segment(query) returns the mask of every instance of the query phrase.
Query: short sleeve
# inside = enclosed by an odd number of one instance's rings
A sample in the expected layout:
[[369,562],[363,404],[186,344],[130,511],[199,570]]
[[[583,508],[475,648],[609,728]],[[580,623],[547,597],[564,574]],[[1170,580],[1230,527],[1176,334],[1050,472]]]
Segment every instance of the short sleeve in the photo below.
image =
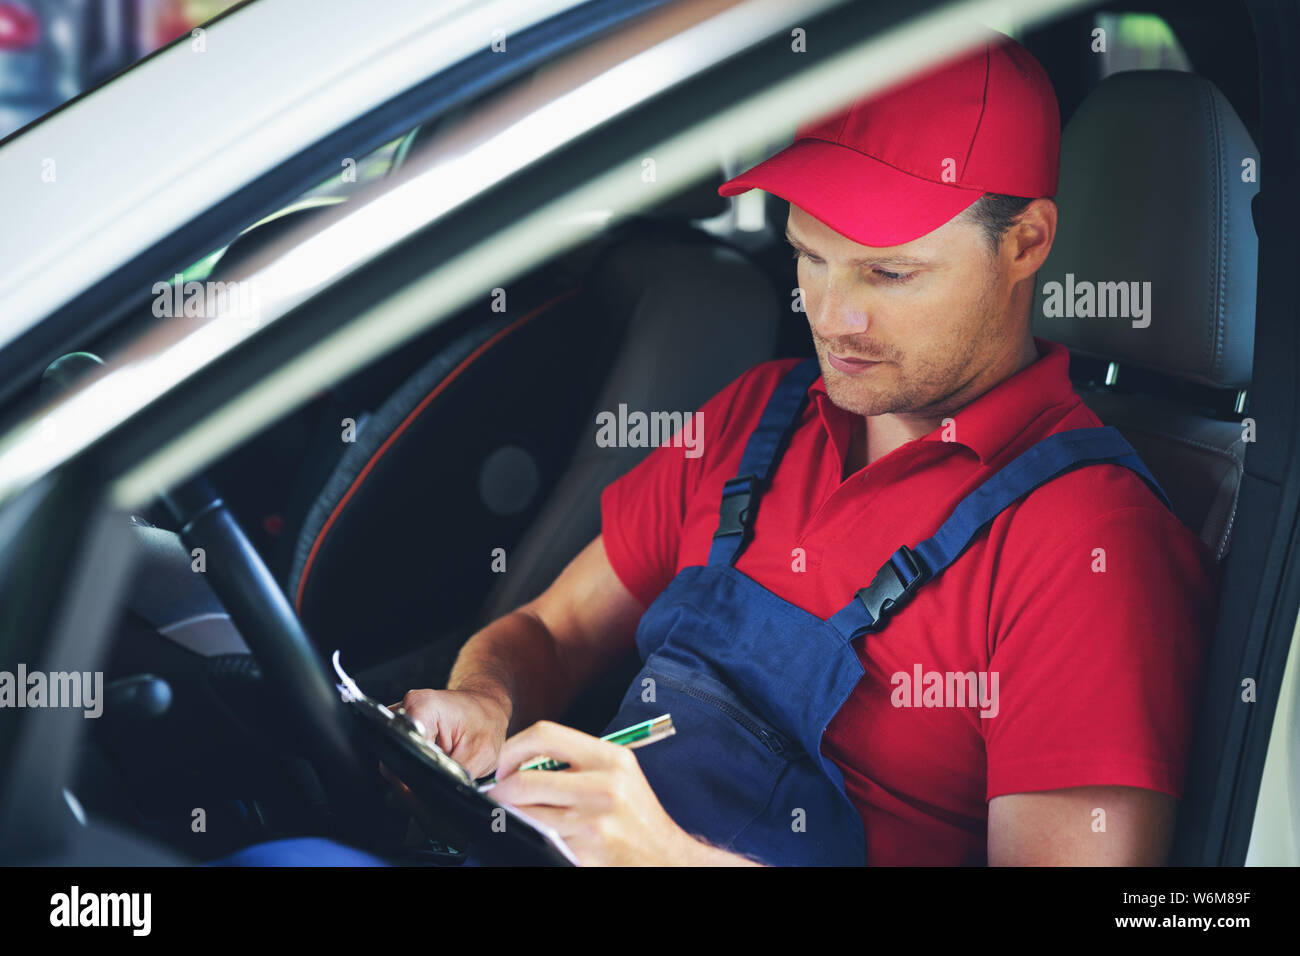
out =
[[621,581],[644,607],[648,607],[676,575],[688,502],[699,488],[702,475],[725,460],[745,437],[742,411],[757,412],[766,396],[757,394],[761,389],[769,392],[793,361],[783,360],[765,363],[748,370],[711,398],[695,413],[697,452],[688,453],[685,444],[663,443],[651,451],[638,465],[606,487],[601,496],[602,538],[609,561]]
[[1218,572],[1201,542],[1164,508],[1123,506],[1082,523],[1061,544],[1026,555],[1025,564],[999,569],[1019,579],[989,619],[1000,622],[989,664],[991,686],[996,673],[998,714],[982,721],[988,763],[987,796],[1082,786],[1134,786],[1181,797],[1199,686],[1214,619]]

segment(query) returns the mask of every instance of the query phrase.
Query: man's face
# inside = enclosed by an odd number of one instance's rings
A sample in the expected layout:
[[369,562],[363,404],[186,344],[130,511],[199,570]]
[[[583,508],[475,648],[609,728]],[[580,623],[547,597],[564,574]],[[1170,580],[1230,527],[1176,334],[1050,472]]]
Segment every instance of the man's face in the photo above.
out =
[[828,396],[837,406],[864,417],[903,412],[933,417],[958,409],[1015,369],[1008,366],[1009,358],[1021,354],[1025,333],[1023,323],[1009,306],[1018,269],[1008,269],[1003,255],[993,255],[981,227],[960,216],[921,238],[894,247],[876,248],[857,244],[791,203],[786,235],[798,254],[797,274]]

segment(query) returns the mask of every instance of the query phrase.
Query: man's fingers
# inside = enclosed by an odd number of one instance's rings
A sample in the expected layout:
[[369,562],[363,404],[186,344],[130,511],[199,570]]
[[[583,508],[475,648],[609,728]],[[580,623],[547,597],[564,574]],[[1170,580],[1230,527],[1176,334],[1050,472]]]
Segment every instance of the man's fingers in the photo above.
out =
[[602,811],[610,809],[613,803],[609,775],[599,771],[574,772],[537,770],[517,772],[508,779],[497,783],[490,792],[493,799],[529,811],[538,806],[579,808],[590,811]]
[[513,774],[522,764],[541,755],[566,763],[577,769],[593,769],[611,764],[617,757],[618,747],[583,732],[548,721],[539,721],[505,741],[499,753],[497,779],[501,781]]

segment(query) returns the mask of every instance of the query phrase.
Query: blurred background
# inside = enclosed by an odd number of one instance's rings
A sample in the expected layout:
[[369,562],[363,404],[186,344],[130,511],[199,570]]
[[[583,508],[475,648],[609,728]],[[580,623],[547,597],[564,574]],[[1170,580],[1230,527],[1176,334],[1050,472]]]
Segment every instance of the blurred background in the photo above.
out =
[[191,29],[237,4],[238,0],[0,0],[0,139],[8,135],[163,45],[188,34]]

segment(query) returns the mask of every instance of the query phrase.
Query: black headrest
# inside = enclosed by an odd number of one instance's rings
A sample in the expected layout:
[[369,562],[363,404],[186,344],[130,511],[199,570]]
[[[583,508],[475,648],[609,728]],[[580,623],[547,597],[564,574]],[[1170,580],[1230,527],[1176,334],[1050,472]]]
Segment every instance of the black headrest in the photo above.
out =
[[1258,153],[1246,129],[1221,92],[1210,82],[1193,74],[1171,71],[1133,71],[1109,76],[1085,99],[1062,134],[1058,232],[1052,252],[1038,276],[1034,333],[1087,355],[1164,372],[1202,384],[1225,388],[1244,388],[1249,384],[1253,352],[1257,243],[1250,206],[1258,190]]

